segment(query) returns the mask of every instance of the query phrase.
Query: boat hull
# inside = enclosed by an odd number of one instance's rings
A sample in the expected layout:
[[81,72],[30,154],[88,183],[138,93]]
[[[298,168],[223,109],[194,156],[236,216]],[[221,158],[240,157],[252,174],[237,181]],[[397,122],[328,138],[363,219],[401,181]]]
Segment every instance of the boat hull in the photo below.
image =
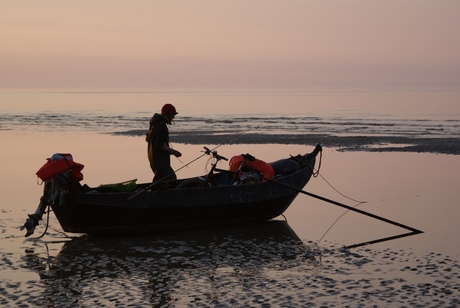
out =
[[69,193],[64,204],[52,205],[53,210],[62,227],[65,232],[101,235],[130,234],[144,234],[238,224],[269,220],[283,214],[309,180],[314,166],[314,157],[301,169],[288,175],[282,176],[269,181],[251,184],[231,186],[231,185],[214,187],[159,190],[148,190],[134,197],[134,192],[123,192],[101,193],[97,192]]

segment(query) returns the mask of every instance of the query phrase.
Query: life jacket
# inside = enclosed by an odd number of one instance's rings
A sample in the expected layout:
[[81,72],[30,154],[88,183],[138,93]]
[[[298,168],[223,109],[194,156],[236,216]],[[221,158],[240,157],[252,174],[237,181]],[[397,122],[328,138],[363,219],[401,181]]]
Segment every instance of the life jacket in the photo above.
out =
[[73,161],[72,155],[67,153],[63,154],[58,152],[58,154],[54,154],[51,158],[47,158],[47,162],[35,173],[42,181],[46,181],[50,180],[56,176],[65,172],[71,170],[70,175],[73,182],[77,183],[83,180],[83,175],[81,171],[84,167],[84,165]]
[[249,168],[253,170],[256,170],[262,174],[263,180],[274,178],[275,172],[271,165],[261,160],[255,158],[249,154],[242,154],[240,155],[234,156],[230,159],[229,163],[229,167],[230,171],[236,172],[239,170],[242,163]]

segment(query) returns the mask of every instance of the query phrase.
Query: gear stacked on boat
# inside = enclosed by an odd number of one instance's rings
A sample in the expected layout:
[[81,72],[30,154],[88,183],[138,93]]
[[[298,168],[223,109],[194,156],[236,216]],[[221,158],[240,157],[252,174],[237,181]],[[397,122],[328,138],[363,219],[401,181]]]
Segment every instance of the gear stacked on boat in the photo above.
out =
[[230,171],[237,172],[242,164],[246,170],[240,170],[243,171],[255,171],[260,173],[262,179],[265,181],[274,177],[275,171],[271,165],[259,159],[257,159],[253,156],[249,154],[242,154],[240,155],[234,156],[230,159],[229,166]]

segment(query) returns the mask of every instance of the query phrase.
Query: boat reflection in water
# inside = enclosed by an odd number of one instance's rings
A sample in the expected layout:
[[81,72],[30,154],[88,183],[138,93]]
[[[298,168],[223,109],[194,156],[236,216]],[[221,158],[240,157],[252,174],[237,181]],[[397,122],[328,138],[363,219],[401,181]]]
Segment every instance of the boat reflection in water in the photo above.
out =
[[47,262],[51,265],[45,266],[43,258],[32,253],[26,255],[28,266],[39,272],[42,281],[45,285],[43,300],[52,305],[58,305],[64,300],[83,305],[102,303],[166,305],[173,303],[229,303],[236,298],[250,297],[254,288],[262,288],[286,277],[283,273],[314,272],[318,271],[321,263],[319,251],[312,243],[311,247],[302,242],[286,222],[274,220],[266,222],[228,227],[204,229],[194,231],[144,236],[102,237],[83,236],[66,242],[58,255]]

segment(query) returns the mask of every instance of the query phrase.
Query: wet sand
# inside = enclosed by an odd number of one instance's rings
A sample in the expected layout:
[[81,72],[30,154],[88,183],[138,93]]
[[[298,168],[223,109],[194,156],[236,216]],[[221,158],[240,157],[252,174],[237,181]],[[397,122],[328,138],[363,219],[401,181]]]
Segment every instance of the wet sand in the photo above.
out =
[[[429,153],[447,154],[460,155],[460,138],[425,137],[421,136],[404,137],[400,136],[337,136],[333,135],[305,133],[301,134],[282,134],[258,133],[239,131],[209,131],[205,130],[191,131],[180,131],[176,130],[170,134],[175,142],[187,144],[220,144],[222,143],[230,145],[239,144],[283,144],[302,145],[307,144],[314,145],[319,143],[325,147],[336,148],[342,151],[388,152]],[[145,130],[132,130],[129,131],[113,133],[114,135],[137,136],[145,136]]]
[[86,307],[96,305],[102,307],[179,307],[190,306],[247,307],[340,306],[363,307],[375,306],[422,307],[454,307],[460,304],[460,271],[458,262],[438,253],[418,254],[404,250],[366,248],[347,250],[326,242],[319,246],[312,242],[302,242],[284,220],[263,224],[230,228],[222,228],[154,236],[103,238],[92,237],[62,238],[58,231],[52,230],[47,239],[27,242],[17,239],[13,240],[19,245],[17,253],[2,253],[0,292],[0,305],[14,307]]

